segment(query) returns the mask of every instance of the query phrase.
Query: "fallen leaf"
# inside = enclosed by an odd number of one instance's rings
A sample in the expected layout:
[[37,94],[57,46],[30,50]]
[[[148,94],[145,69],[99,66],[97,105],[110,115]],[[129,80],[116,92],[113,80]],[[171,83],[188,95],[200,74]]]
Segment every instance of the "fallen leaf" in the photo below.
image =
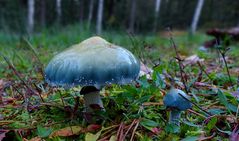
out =
[[145,74],[147,79],[151,79],[151,75],[153,72],[153,70],[141,62],[140,63],[140,71],[139,76],[144,76]]
[[71,136],[74,135],[78,135],[83,132],[83,128],[79,126],[72,126],[68,127],[55,131],[51,134],[50,134],[49,138],[50,136],[50,138],[58,136],[65,137]]
[[9,131],[9,130],[0,129],[0,141],[1,141],[6,137],[6,133],[10,132]]
[[215,86],[202,82],[196,82],[195,81],[194,86],[199,87],[203,88],[202,87],[210,88],[214,88]]
[[117,139],[115,135],[113,135],[111,136],[109,141],[117,141]]
[[85,137],[85,141],[98,141],[96,140],[100,137],[101,133],[101,130],[95,134],[89,133],[87,133]]
[[236,126],[230,136],[230,141],[238,141],[239,139],[239,128],[236,127],[238,126]]
[[88,132],[93,132],[101,128],[101,125],[96,124],[92,124],[88,126],[86,130]]
[[7,83],[2,79],[0,79],[0,90],[4,88],[4,85]]
[[193,55],[191,56],[190,56],[184,59],[183,64],[184,65],[192,65],[197,63],[198,62],[203,62],[204,60],[205,59],[200,59],[197,55]]
[[239,90],[233,92],[231,92],[231,95],[236,98],[239,98]]
[[152,128],[151,131],[155,134],[159,134],[161,130],[162,129],[160,129],[156,127]]
[[29,140],[25,138],[22,140],[27,141],[46,141],[38,136],[36,137],[35,137]]

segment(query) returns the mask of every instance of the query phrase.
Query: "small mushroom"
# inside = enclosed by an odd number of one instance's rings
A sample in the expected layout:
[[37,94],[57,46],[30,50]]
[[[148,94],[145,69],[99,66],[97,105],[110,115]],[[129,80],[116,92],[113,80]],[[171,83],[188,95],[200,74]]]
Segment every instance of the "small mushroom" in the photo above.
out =
[[78,85],[83,86],[80,93],[84,95],[85,108],[85,112],[91,113],[94,110],[91,105],[97,105],[101,108],[104,109],[99,93],[101,88],[109,84],[126,84],[137,78],[140,70],[140,66],[139,62],[131,52],[119,46],[112,44],[101,38],[97,36],[84,40],[84,41],[69,48],[62,52],[57,55],[50,61],[45,70],[45,78],[48,83],[52,85],[59,86],[74,86]]
[[181,90],[175,88],[171,88],[167,94],[165,95],[163,100],[164,104],[166,107],[171,109],[170,113],[169,122],[169,123],[174,124],[179,126],[179,120],[181,115],[181,111],[183,111],[192,107],[192,104],[187,100],[185,98],[189,99],[189,96],[187,95]]

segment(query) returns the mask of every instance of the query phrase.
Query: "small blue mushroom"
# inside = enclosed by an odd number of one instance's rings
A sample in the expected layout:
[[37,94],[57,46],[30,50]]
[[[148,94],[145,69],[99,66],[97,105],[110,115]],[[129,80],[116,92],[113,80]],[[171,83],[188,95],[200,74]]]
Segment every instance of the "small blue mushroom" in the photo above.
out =
[[57,55],[50,61],[45,70],[45,78],[48,83],[52,85],[61,86],[72,86],[79,85],[83,87],[80,93],[84,95],[85,105],[85,112],[92,112],[93,110],[89,105],[96,104],[103,108],[103,105],[99,93],[100,89],[106,85],[111,84],[126,84],[137,78],[140,70],[140,66],[139,62],[133,54],[129,51],[119,46],[112,44],[101,38],[97,36],[84,40],[84,41],[69,48],[62,52]]
[[[179,120],[181,115],[181,111],[183,111],[192,107],[192,105],[189,101],[185,99],[186,98],[189,99],[189,96],[187,95],[181,90],[173,88],[171,88],[167,94],[164,97],[163,101],[165,106],[168,108],[173,109],[170,112],[169,123],[171,123],[179,126]],[[186,97],[184,98],[182,97]]]

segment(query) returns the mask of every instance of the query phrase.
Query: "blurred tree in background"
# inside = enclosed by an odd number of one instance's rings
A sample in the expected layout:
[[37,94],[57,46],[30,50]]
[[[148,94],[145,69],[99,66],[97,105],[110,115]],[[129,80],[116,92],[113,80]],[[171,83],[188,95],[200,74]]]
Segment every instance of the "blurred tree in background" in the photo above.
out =
[[[101,30],[122,30],[136,33],[155,32],[162,30],[169,26],[175,29],[180,29],[189,30],[193,22],[193,18],[198,4],[198,0],[146,0],[148,1],[142,0],[0,0],[0,31],[5,32],[23,33],[40,32],[42,29],[57,26],[64,26],[72,24],[79,24],[83,29],[87,27],[100,34]],[[239,25],[239,4],[238,0],[205,0],[198,18],[199,18],[197,25],[202,29],[216,27],[229,27]],[[33,9],[30,5],[34,5]],[[102,9],[102,13],[99,13]]]

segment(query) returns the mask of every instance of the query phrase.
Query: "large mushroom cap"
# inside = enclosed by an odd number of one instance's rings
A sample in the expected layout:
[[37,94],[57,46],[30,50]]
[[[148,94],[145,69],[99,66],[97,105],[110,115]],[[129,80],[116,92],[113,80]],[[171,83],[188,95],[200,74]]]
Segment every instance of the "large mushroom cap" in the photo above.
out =
[[[185,99],[186,98],[189,99],[189,95],[188,97],[183,91],[178,89],[172,88],[164,97],[163,101],[165,106],[178,109],[178,110],[182,111],[188,109],[192,107],[192,105],[189,101]],[[182,97],[186,97],[184,98]]]
[[124,84],[130,82],[138,76],[140,68],[139,62],[134,56],[131,52],[123,48],[110,43],[103,39],[99,37],[92,37],[84,41],[71,47],[55,56],[49,63],[45,70],[45,77],[48,83],[52,85],[70,85],[93,86],[98,87],[113,83],[116,84]]

